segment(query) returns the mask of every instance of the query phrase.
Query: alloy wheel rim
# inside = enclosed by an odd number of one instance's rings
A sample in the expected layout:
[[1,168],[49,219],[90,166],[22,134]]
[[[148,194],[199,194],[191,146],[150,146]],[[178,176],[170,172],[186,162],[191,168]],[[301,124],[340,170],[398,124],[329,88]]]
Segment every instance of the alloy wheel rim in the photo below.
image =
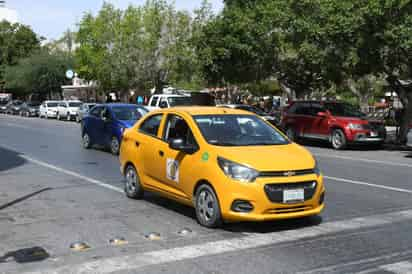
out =
[[335,147],[339,147],[341,146],[343,142],[341,134],[338,132],[336,132],[333,137],[333,142],[335,146]]
[[136,172],[131,168],[130,167],[127,171],[126,176],[126,188],[128,193],[134,193],[137,187],[137,179]]
[[198,207],[199,214],[202,219],[207,222],[213,218],[214,216],[215,211],[214,210],[214,206],[215,202],[213,196],[208,191],[204,190],[199,194]]
[[116,138],[113,138],[111,144],[111,148],[113,153],[117,153],[119,149],[119,144]]
[[85,134],[83,137],[83,145],[86,147],[88,147],[90,142],[90,138],[89,138],[88,134]]

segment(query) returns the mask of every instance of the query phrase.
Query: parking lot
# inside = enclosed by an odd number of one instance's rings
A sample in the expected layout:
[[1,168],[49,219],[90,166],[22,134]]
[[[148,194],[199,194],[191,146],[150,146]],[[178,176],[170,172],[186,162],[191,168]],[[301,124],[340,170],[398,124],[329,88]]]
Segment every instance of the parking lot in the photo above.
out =
[[[81,147],[80,127],[78,123],[0,115],[0,251],[0,273],[276,273],[412,273],[412,239],[410,231],[412,220],[412,151],[355,149],[336,151],[323,144],[305,144],[318,160],[324,176],[326,187],[326,208],[320,217],[264,223],[239,223],[225,224],[221,229],[205,229],[197,223],[193,209],[148,193],[143,201],[128,200],[123,193],[123,179],[119,171],[119,159],[104,150],[86,150]],[[50,256],[38,262],[19,263],[14,251],[37,246],[43,248]],[[81,251],[70,250],[70,245],[77,242],[85,242],[91,248]],[[109,243],[114,238],[125,239],[117,244]]]

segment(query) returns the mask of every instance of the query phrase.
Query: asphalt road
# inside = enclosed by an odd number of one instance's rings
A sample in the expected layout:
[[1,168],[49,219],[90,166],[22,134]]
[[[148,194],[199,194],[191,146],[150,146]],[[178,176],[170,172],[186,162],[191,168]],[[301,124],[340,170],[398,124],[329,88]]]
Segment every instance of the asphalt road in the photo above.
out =
[[[143,201],[134,201],[126,199],[122,192],[123,183],[117,158],[102,150],[84,150],[80,144],[80,128],[76,123],[14,117],[0,115],[0,253],[0,273],[246,273],[412,273],[412,151],[360,150],[334,151],[323,144],[307,144],[308,149],[317,157],[324,174],[327,191],[325,211],[317,218],[266,223],[248,223],[228,224],[218,230],[209,230],[198,225],[192,209],[148,193]],[[48,254],[36,262],[22,263],[27,256],[22,256],[24,249],[36,246],[43,248]],[[91,247],[83,251],[70,250],[70,244],[81,241]],[[108,240],[122,237],[127,241],[120,245],[113,245]],[[151,232],[160,233],[159,239],[152,240],[145,237]],[[190,232],[178,233],[185,228]]]

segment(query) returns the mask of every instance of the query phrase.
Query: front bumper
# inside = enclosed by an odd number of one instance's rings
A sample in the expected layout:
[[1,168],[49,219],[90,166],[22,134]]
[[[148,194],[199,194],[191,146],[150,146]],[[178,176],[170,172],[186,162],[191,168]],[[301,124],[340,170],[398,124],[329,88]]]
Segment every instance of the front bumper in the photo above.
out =
[[47,114],[48,117],[55,118],[57,117],[57,112],[54,112],[48,111]]
[[[258,179],[255,183],[227,182],[232,186],[223,190],[217,190],[223,218],[228,221],[264,221],[297,218],[316,215],[320,214],[324,207],[324,202],[325,190],[322,176],[318,177],[314,175],[298,176],[283,178],[272,178]],[[309,181],[316,182],[316,187],[310,197],[306,197],[306,188],[305,191],[305,200],[300,202],[293,203],[273,202],[273,198],[269,197],[264,187],[269,184],[274,186],[278,183],[281,185],[289,185],[288,189],[293,189],[296,184],[296,189],[300,183]],[[237,201],[246,201],[253,209],[248,212],[236,212],[232,205]]]

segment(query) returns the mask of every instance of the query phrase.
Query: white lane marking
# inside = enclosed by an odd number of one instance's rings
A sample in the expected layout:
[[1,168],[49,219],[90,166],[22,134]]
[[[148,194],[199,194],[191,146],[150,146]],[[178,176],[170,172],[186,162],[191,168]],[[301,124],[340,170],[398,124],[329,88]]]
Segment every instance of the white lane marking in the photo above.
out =
[[388,190],[399,192],[412,194],[412,190],[405,189],[401,188],[394,187],[383,185],[376,184],[360,181],[347,179],[335,177],[328,176],[324,176],[325,179],[327,179],[335,181],[348,183],[360,185]]
[[412,263],[411,263],[407,261],[402,261],[397,263],[380,266],[379,268],[386,271],[398,274],[408,274],[412,273]]
[[[373,263],[385,260],[385,261],[390,260],[401,257],[408,256],[412,253],[412,251],[408,251],[404,252],[397,252],[380,256],[364,259],[353,261],[346,263],[342,263],[334,265],[312,269],[311,270],[302,272],[298,272],[299,274],[303,274],[326,273],[330,273],[333,271],[341,270],[341,272],[344,271],[344,268],[351,267],[360,266],[360,265]],[[356,273],[359,274],[363,274],[375,272],[379,269],[373,268],[375,269],[370,269]]]
[[333,155],[329,155],[313,153],[314,156],[319,157],[332,158],[348,160],[355,161],[363,162],[374,163],[385,165],[401,167],[412,167],[412,165],[410,164],[401,163],[397,163],[385,161],[375,160],[363,158],[356,158],[345,156]]
[[18,155],[28,161],[38,165],[41,166],[72,176],[102,187],[121,193],[125,192],[120,188],[103,182],[95,179],[90,178],[75,172],[61,168],[57,166],[29,157],[23,154]]
[[392,225],[393,223],[412,220],[412,210],[405,210],[396,212],[376,215],[326,223],[315,226],[293,230],[259,234],[261,233],[256,233],[244,237],[224,240],[155,251],[102,259],[87,262],[75,265],[71,265],[63,266],[52,269],[47,269],[26,273],[29,274],[56,274],[105,273],[111,273],[119,271],[135,270],[144,267],[176,262],[200,257],[216,255],[229,252],[236,252],[244,250],[288,242],[292,242],[309,238],[323,236],[331,234],[386,225]]

